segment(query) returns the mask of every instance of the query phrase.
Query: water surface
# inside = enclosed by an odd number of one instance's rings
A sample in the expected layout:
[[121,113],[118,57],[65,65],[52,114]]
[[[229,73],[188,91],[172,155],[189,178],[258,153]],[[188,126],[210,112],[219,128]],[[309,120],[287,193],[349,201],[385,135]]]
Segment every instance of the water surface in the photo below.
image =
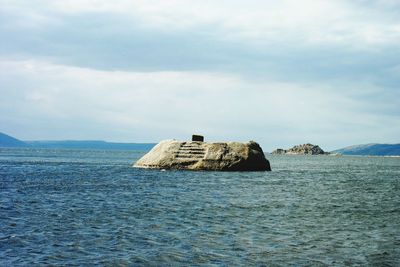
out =
[[95,264],[128,266],[205,265],[311,266],[342,265],[400,266],[400,158],[312,156],[268,156],[273,172],[210,172],[166,171],[135,169],[130,167],[144,152],[126,151],[26,149],[0,149],[0,262],[2,266],[63,265],[91,266]]

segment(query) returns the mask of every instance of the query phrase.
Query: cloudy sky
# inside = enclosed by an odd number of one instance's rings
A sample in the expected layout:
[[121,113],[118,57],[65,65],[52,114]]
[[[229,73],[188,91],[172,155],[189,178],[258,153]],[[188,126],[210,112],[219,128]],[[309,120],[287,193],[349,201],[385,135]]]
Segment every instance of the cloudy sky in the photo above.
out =
[[0,131],[24,140],[96,139],[127,142],[156,142],[163,139],[188,139],[192,133],[204,134],[209,141],[234,140],[238,141],[257,140],[267,152],[277,147],[287,148],[300,143],[312,142],[328,150],[350,145],[375,142],[399,143],[400,132],[400,0],[280,0],[213,0],[61,0],[0,0]]

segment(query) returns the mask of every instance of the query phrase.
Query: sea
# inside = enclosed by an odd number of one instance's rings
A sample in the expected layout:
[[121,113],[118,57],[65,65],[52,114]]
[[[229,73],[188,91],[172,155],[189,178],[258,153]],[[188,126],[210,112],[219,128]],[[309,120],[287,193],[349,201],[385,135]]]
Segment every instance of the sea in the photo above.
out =
[[339,156],[304,156],[266,155],[271,164],[272,172],[225,172],[152,170],[132,168],[132,164],[146,152],[140,151],[47,149],[0,149],[0,266],[400,266],[400,158]]

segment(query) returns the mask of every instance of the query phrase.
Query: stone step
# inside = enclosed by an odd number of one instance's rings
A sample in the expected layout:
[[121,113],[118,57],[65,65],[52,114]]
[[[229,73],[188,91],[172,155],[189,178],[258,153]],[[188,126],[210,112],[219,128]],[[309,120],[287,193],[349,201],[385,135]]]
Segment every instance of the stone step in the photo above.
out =
[[203,144],[201,143],[184,143],[180,145],[184,146],[200,146]]
[[180,153],[193,154],[205,154],[205,151],[193,150],[180,150],[176,151],[176,153]]
[[204,151],[205,149],[195,147],[191,148],[193,147],[180,147],[179,150],[200,150]]
[[188,148],[184,147],[186,148],[181,147],[180,149],[179,147],[179,150],[190,151],[206,151],[204,149],[200,148]]
[[204,152],[206,151],[205,149],[193,148],[180,148],[177,150],[175,151],[185,151],[183,152],[190,151],[200,152]]
[[188,158],[199,159],[203,159],[204,157],[204,155],[184,155],[180,154],[182,155],[176,155],[175,158]]
[[181,147],[177,150],[180,151],[206,151],[205,149],[196,147]]
[[204,155],[177,155],[176,158],[181,159],[203,159],[204,157]]
[[193,155],[205,155],[205,152],[193,151],[179,151],[175,154]]
[[182,144],[178,150],[175,153],[176,158],[181,159],[185,159],[189,160],[192,159],[196,160],[204,158],[205,154],[206,154],[205,150],[200,144],[192,143],[184,143],[186,144]]
[[183,159],[192,159],[196,160],[204,158],[205,154],[205,149],[199,146],[190,144],[185,144],[181,146],[175,153],[176,158]]

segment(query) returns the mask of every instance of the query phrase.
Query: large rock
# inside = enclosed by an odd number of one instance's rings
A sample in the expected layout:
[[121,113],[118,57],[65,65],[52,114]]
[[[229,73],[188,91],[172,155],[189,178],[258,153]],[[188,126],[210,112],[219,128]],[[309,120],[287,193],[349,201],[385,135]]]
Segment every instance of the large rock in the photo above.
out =
[[325,152],[317,145],[310,144],[308,143],[309,144],[298,145],[286,150],[284,149],[276,149],[276,150],[271,153],[273,154],[280,154],[299,155],[322,155],[329,154],[329,152]]
[[205,170],[222,171],[271,171],[270,165],[258,143],[251,141],[247,143],[230,142],[224,143],[208,143],[192,141],[190,142],[184,142],[173,140],[166,140],[161,142],[134,164],[134,167],[146,168],[167,169]]

